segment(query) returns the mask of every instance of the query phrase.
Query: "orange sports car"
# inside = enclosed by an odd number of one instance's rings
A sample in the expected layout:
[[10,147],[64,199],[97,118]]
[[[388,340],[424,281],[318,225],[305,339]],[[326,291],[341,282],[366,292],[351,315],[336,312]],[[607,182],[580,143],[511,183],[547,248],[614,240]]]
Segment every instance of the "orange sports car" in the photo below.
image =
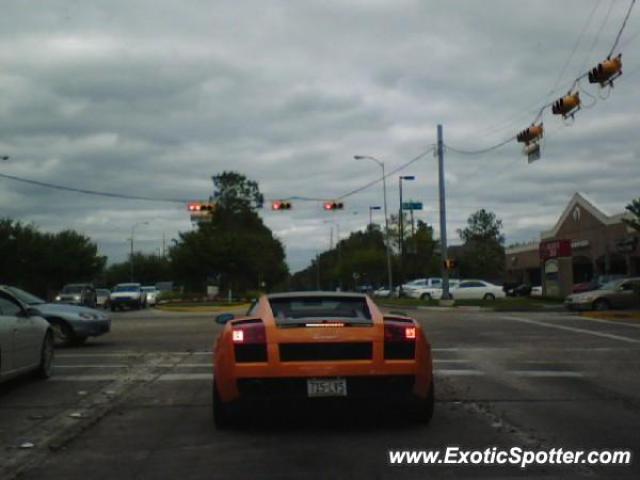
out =
[[215,321],[225,326],[216,341],[214,349],[213,412],[216,427],[223,428],[232,424],[244,406],[254,407],[258,403],[281,402],[285,400],[319,402],[328,397],[365,398],[406,402],[417,420],[427,422],[432,418],[434,406],[431,347],[420,325],[413,319],[403,315],[383,314],[369,297],[363,294],[327,292],[298,292],[264,295],[255,302],[244,317],[236,317],[232,314],[219,314]]

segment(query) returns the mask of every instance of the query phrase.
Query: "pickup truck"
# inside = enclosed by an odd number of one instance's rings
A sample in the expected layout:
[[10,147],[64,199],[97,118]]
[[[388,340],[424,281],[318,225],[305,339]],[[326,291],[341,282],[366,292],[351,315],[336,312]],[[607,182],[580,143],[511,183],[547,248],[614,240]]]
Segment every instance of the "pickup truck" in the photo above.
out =
[[111,311],[120,310],[124,309],[125,307],[131,309],[141,309],[147,306],[146,295],[142,289],[141,284],[137,283],[123,283],[115,286],[112,291],[109,297],[109,302]]

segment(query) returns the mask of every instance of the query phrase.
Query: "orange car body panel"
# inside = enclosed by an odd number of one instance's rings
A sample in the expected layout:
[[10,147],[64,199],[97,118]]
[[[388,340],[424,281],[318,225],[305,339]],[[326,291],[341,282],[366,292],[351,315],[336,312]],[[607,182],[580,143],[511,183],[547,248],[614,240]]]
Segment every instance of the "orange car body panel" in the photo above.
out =
[[[384,349],[384,333],[383,314],[368,296],[367,300],[374,326],[356,327],[279,328],[276,324],[267,296],[263,296],[259,299],[252,316],[236,318],[227,323],[215,342],[213,357],[215,373],[215,380],[222,402],[237,400],[240,396],[235,379],[246,378],[306,378],[368,376],[415,375],[413,394],[424,399],[429,394],[432,378],[432,362],[431,347],[418,322],[416,322],[416,339],[415,358],[410,360],[387,360],[383,359]],[[320,342],[329,342],[370,341],[373,345],[373,358],[369,360],[315,361],[294,361],[280,362],[278,344],[283,343],[313,343]],[[232,329],[235,322],[250,319],[262,319],[266,329],[268,362],[236,364],[234,356],[234,345],[232,339]],[[406,318],[398,315],[386,316],[386,318]]]

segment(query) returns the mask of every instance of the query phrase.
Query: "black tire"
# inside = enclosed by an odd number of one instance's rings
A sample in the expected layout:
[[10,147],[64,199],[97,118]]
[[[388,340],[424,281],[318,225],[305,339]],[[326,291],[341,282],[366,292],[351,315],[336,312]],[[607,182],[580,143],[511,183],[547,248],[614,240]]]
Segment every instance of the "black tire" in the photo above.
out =
[[70,345],[77,346],[83,345],[86,341],[88,337],[84,336],[80,336],[74,335],[72,339],[69,342]]
[[69,325],[65,322],[61,320],[56,320],[51,323],[52,329],[54,334],[54,338],[60,340],[63,344],[73,346],[77,346],[81,345],[86,341],[87,337],[77,335]]
[[227,429],[233,425],[233,419],[231,413],[227,405],[224,404],[220,398],[215,381],[213,381],[212,409],[213,417],[213,421],[216,429],[221,430]]
[[110,310],[113,312],[117,311],[116,310],[116,306],[112,304],[110,307]]
[[605,299],[597,299],[593,304],[593,309],[599,311],[606,311],[611,309],[611,305],[609,301]]
[[429,301],[433,299],[429,293],[425,293],[421,295],[420,299],[424,301]]
[[495,301],[496,299],[495,295],[490,293],[488,293],[484,295],[483,299],[489,301]]
[[431,420],[434,414],[435,398],[434,385],[432,379],[430,386],[430,390],[428,396],[424,399],[419,399],[415,408],[415,420],[422,424],[427,425]]
[[50,330],[45,336],[41,349],[41,354],[40,363],[38,368],[36,372],[37,377],[42,379],[46,379],[50,378],[51,374],[54,355],[54,339],[53,334]]

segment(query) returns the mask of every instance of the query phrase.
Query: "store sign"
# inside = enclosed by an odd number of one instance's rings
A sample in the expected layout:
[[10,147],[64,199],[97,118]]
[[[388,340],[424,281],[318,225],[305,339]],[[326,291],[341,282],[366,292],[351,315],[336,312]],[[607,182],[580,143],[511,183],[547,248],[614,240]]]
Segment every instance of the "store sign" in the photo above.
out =
[[572,254],[572,244],[571,240],[553,240],[540,243],[539,252],[540,259],[544,261],[548,259],[562,257],[570,257]]
[[572,249],[587,248],[590,244],[589,240],[574,240],[576,241],[572,241],[571,246]]
[[616,241],[616,251],[621,254],[628,253],[634,253],[638,245],[639,241],[638,237],[627,237],[625,238],[621,238]]

